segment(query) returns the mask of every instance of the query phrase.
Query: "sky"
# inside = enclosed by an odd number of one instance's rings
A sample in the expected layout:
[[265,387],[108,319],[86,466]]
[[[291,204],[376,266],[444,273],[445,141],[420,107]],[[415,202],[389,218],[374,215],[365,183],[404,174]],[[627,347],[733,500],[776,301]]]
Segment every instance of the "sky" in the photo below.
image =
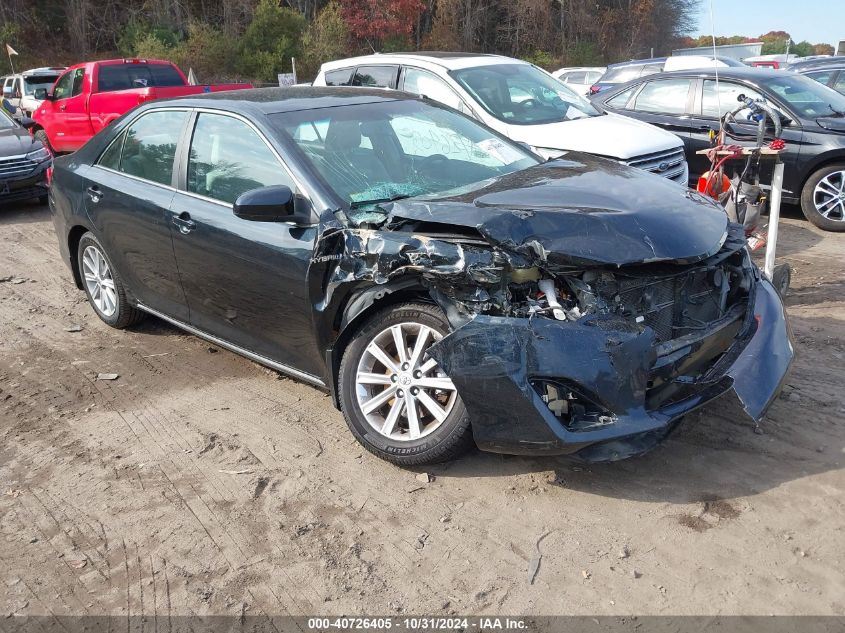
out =
[[[828,43],[835,47],[837,42],[845,39],[845,0],[712,0],[715,29],[715,35],[720,36],[741,35],[756,36],[774,30],[783,30],[790,33],[795,42],[807,40],[811,43]],[[709,9],[711,0],[701,0],[698,27],[694,35],[711,34]]]

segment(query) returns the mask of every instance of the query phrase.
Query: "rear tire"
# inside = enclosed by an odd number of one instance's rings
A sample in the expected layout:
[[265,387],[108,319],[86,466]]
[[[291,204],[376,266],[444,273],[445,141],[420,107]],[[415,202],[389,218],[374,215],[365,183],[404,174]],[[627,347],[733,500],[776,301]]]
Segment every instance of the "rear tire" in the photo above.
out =
[[347,347],[343,355],[338,382],[341,409],[352,434],[369,451],[381,458],[401,466],[411,466],[436,463],[451,460],[464,453],[474,445],[469,418],[454,385],[426,352],[431,343],[449,334],[449,326],[444,314],[436,306],[420,303],[405,303],[388,308],[367,321]]
[[122,329],[135,324],[142,320],[146,314],[129,304],[123,282],[101,244],[92,233],[88,232],[81,237],[77,250],[77,260],[80,274],[89,303],[101,320],[112,327]]
[[837,163],[822,167],[810,176],[804,186],[801,197],[801,204],[802,212],[809,221],[823,230],[839,232],[845,231],[845,163]]

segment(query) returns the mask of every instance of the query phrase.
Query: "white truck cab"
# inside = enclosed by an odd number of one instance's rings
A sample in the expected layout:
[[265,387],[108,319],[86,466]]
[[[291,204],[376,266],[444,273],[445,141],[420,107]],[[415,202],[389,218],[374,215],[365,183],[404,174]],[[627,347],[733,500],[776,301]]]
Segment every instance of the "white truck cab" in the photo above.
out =
[[3,98],[18,110],[14,115],[18,118],[23,116],[30,117],[42,102],[34,97],[35,90],[41,88],[50,89],[60,75],[65,69],[64,67],[44,67],[29,70],[16,74],[5,76],[3,84]]
[[323,64],[313,86],[364,86],[397,89],[421,95],[447,105],[473,117],[515,141],[529,145],[535,153],[547,158],[557,156],[567,151],[582,151],[611,158],[661,175],[687,186],[688,169],[681,140],[677,136],[654,126],[620,115],[602,113],[547,72],[529,63],[503,56],[462,53],[428,52],[409,54],[378,54],[340,60]]

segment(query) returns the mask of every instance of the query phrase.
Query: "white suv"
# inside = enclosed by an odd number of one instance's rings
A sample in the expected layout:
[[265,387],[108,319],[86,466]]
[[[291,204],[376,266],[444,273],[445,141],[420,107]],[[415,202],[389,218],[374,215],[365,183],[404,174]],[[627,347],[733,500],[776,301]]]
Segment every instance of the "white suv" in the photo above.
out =
[[652,125],[619,115],[602,113],[547,72],[529,63],[497,55],[434,52],[407,54],[378,54],[346,59],[323,64],[313,86],[335,86],[344,85],[392,88],[421,95],[452,107],[474,117],[513,140],[526,144],[543,157],[549,158],[570,150],[602,155],[664,176],[687,186],[688,169],[681,140],[676,136]]

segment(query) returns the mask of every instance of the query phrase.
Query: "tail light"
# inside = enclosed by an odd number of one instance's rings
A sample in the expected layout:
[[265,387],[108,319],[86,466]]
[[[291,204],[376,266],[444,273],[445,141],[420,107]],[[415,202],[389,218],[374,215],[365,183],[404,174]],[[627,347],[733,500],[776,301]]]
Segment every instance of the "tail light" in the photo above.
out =
[[592,85],[589,90],[590,95],[593,95],[598,93],[602,89],[597,85]]

